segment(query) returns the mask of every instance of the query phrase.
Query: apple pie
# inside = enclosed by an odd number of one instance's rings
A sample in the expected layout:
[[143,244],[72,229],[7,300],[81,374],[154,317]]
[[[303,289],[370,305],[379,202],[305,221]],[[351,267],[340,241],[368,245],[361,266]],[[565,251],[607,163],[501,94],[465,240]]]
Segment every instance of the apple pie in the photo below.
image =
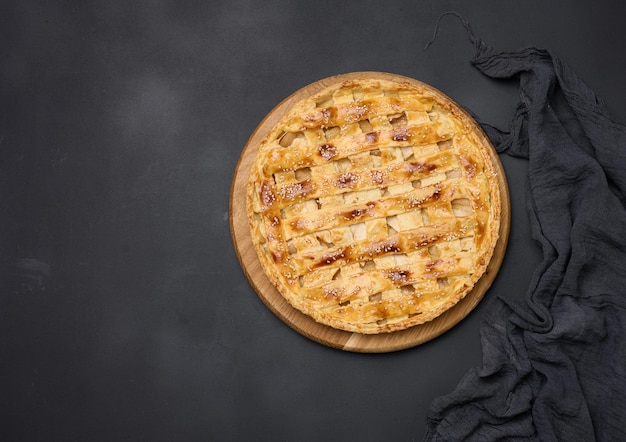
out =
[[322,324],[345,331],[372,334],[397,331],[433,320],[462,300],[485,272],[498,239],[501,205],[496,169],[491,159],[492,147],[474,120],[463,110],[438,90],[417,80],[393,81],[383,78],[365,78],[336,83],[294,105],[265,136],[252,165],[247,188],[246,209],[253,243],[264,271],[280,293],[293,307]]

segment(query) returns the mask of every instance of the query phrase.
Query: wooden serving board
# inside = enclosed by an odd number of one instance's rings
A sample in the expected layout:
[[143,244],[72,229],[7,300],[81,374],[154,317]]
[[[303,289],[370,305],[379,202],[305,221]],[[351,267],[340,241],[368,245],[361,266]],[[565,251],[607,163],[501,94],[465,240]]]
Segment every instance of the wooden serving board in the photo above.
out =
[[[355,72],[322,79],[299,90],[284,100],[267,115],[254,132],[244,148],[235,171],[231,189],[230,204],[230,214],[231,232],[237,255],[245,274],[258,295],[268,308],[293,329],[305,336],[324,345],[347,351],[371,353],[390,352],[410,348],[434,339],[450,329],[462,320],[475,308],[491,285],[502,263],[508,240],[510,224],[510,205],[508,188],[504,172],[498,156],[493,147],[491,158],[498,171],[498,181],[501,194],[502,206],[500,234],[492,259],[485,274],[466,297],[442,315],[430,322],[397,332],[369,335],[342,331],[318,323],[294,308],[284,299],[265,275],[253,246],[249,229],[246,211],[246,192],[248,176],[260,144],[264,137],[295,103],[335,83],[360,78],[380,78],[396,81],[404,81],[419,83],[417,80],[394,74],[376,72]],[[487,143],[491,145],[487,137],[483,135]]]

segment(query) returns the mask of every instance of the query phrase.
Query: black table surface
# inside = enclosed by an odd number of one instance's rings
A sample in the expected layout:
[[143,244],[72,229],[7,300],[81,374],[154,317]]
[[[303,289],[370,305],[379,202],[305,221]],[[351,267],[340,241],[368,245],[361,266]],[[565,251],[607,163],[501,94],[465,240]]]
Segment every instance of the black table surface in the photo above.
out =
[[247,281],[236,256],[229,225],[230,185],[242,149],[257,125],[276,104],[301,87],[327,76],[356,71],[384,71],[413,77],[437,87],[484,120],[505,129],[518,99],[516,82],[488,80],[469,65],[473,50],[459,21],[450,15],[442,20],[437,40],[426,50],[438,17],[447,10],[461,13],[480,37],[497,49],[516,50],[526,46],[547,48],[571,66],[621,121],[626,121],[625,3],[602,1],[402,1],[300,2],[206,1],[82,2],[4,1],[0,7],[0,392],[0,438],[4,440],[382,440],[409,441],[422,439],[429,407],[434,398],[451,392],[467,370],[481,365],[480,318],[498,292],[525,293],[541,253],[531,238],[525,210],[526,161],[502,156],[511,194],[512,219],[509,246],[499,275],[481,303],[464,321],[442,336],[421,346],[388,354],[349,353],[325,347],[293,331],[266,308]]

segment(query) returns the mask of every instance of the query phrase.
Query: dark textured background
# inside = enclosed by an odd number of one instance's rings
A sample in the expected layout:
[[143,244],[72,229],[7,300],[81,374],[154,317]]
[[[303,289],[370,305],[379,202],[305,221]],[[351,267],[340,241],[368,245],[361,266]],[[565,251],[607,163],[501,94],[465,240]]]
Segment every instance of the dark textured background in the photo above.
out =
[[468,64],[473,51],[460,23],[450,15],[443,20],[437,41],[425,52],[439,14],[452,10],[462,13],[482,39],[499,49],[513,50],[530,45],[547,48],[566,61],[622,121],[626,120],[625,3],[580,1],[300,2],[211,1],[205,2],[165,1],[124,2],[4,1],[0,6],[0,433],[2,440],[383,440],[406,441],[422,439],[428,406],[435,397],[450,392],[468,369],[481,363],[479,328],[481,315],[497,292],[524,293],[540,254],[530,238],[524,207],[525,162],[503,156],[511,193],[513,217],[508,251],[501,272],[485,299],[468,318],[440,338],[410,350],[384,355],[353,354],[327,348],[295,333],[266,309],[245,279],[231,244],[228,210],[230,185],[240,152],[257,124],[277,103],[297,89],[326,76],[360,70],[388,71],[413,77],[436,86],[483,119],[505,129],[517,99],[516,83],[489,81]]

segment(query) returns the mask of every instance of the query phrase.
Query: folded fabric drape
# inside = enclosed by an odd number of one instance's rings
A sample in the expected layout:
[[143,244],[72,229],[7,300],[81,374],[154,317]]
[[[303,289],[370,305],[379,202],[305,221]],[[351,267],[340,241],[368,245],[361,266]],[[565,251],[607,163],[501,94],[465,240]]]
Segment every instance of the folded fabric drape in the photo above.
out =
[[505,132],[485,123],[481,124],[500,153],[528,159],[528,182],[527,209],[534,239],[541,245],[543,260],[535,272],[524,298],[516,299],[506,293],[496,293],[481,323],[482,366],[469,371],[453,392],[434,401],[430,408],[425,441],[471,441],[475,440],[608,441],[626,440],[626,248],[626,127],[613,119],[603,104],[569,67],[547,50],[532,48],[511,52],[496,51],[474,35],[465,23],[476,51],[471,63],[480,71],[493,79],[515,78],[519,80],[520,100],[509,128]]

